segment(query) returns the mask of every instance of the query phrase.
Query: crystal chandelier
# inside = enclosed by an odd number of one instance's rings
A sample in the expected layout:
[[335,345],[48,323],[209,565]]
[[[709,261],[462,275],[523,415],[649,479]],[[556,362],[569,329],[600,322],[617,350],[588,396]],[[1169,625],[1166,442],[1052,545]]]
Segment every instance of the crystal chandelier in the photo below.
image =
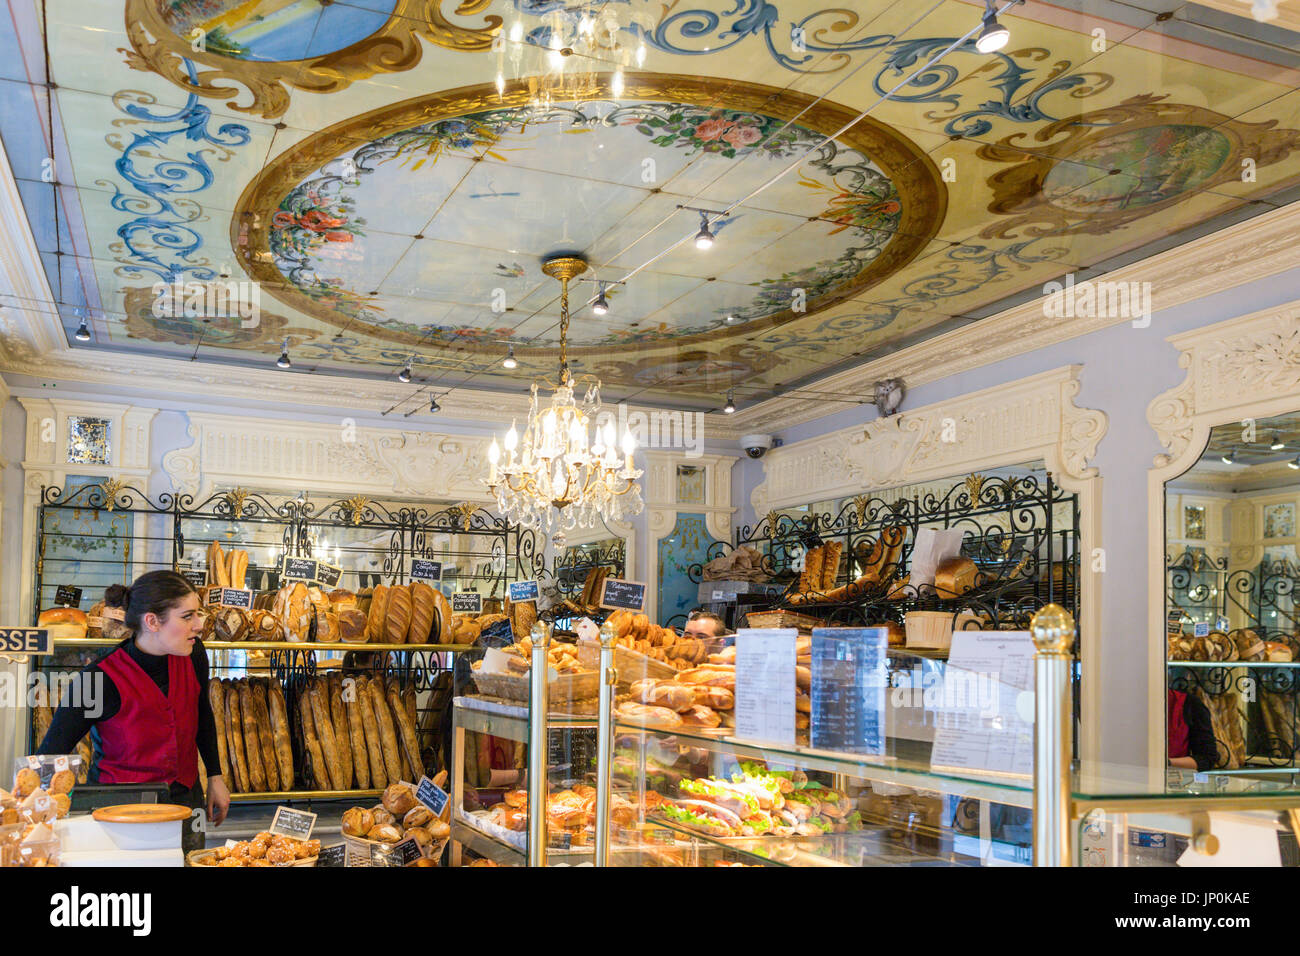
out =
[[592,379],[580,403],[574,399],[575,384],[567,363],[567,337],[569,322],[568,282],[585,271],[588,263],[576,256],[552,258],[543,264],[543,271],[561,282],[560,363],[558,382],[547,408],[539,407],[538,388],[546,383],[533,382],[527,424],[521,437],[513,421],[503,440],[505,462],[495,437],[489,449],[490,475],[486,483],[496,498],[499,511],[506,519],[527,528],[542,527],[557,546],[563,546],[566,530],[594,526],[597,520],[618,522],[643,510],[639,479],[643,472],[633,467],[634,438],[626,428],[621,439],[621,457],[612,419],[601,425],[600,381]]

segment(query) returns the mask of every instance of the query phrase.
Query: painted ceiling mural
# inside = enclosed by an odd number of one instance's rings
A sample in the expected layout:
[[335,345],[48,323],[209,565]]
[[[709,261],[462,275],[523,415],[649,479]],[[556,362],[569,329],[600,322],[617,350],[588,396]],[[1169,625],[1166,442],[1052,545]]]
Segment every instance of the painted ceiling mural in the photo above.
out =
[[[993,55],[956,42],[983,10],[967,0],[871,0],[838,7],[806,0],[7,0],[12,27],[0,28],[0,130],[69,335],[86,318],[94,347],[211,361],[273,362],[287,337],[297,372],[390,377],[414,354],[416,386],[519,389],[557,367],[559,285],[540,271],[548,254],[579,252],[608,285],[609,314],[593,314],[594,283],[576,283],[570,345],[575,368],[602,377],[608,398],[712,408],[730,386],[749,399],[765,397],[984,316],[1062,276],[1276,207],[1300,184],[1300,55],[1286,33],[1221,16],[1212,24],[1195,5],[1159,0],[1024,3],[1003,17],[1013,39]],[[159,284],[254,283],[259,307],[253,320],[199,303],[160,309]],[[721,212],[711,250],[695,249],[695,207]],[[521,365],[510,373],[499,364],[508,345]]]

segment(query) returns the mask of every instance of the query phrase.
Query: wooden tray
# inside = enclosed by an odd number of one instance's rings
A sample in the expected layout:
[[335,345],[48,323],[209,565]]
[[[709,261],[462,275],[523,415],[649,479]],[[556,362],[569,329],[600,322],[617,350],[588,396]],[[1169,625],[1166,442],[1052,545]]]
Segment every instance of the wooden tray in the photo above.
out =
[[93,819],[100,822],[136,824],[152,824],[174,822],[188,819],[192,813],[192,809],[186,806],[170,804],[142,804],[136,803],[97,808],[92,813]]

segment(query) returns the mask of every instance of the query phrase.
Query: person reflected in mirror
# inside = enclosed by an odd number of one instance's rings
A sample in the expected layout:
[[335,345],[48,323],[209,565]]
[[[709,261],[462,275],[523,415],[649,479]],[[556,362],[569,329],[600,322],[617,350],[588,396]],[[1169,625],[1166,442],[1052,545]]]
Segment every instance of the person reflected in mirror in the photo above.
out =
[[1214,736],[1211,715],[1207,706],[1195,696],[1170,688],[1167,693],[1167,711],[1168,757],[1170,766],[1204,772],[1213,769],[1219,762],[1218,750]]

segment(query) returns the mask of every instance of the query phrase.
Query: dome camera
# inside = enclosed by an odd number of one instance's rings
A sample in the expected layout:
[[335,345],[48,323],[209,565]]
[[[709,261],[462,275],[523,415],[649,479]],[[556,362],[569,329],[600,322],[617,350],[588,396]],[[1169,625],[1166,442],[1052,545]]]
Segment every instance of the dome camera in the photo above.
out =
[[750,459],[760,459],[773,444],[772,435],[760,434],[744,435],[740,442]]

